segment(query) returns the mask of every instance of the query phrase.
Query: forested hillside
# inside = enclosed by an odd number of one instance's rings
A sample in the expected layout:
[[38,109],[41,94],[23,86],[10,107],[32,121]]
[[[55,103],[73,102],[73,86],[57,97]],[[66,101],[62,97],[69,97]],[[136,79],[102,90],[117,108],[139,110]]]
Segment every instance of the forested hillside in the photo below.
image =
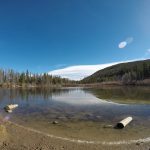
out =
[[28,71],[28,70],[25,72],[20,73],[16,72],[11,69],[10,70],[6,70],[0,69],[0,86],[10,86],[8,87],[13,86],[13,87],[20,86],[49,86],[60,85],[64,85],[73,84],[73,81],[67,80],[69,79],[61,78],[56,76],[52,76],[45,73],[41,75],[39,74],[33,74]]
[[150,59],[147,60],[139,61],[124,63],[119,64],[106,68],[102,70],[98,71],[92,75],[82,80],[81,83],[94,83],[109,82],[113,81],[120,82],[123,84],[135,84],[139,81],[143,81],[145,80],[149,81],[150,77]]

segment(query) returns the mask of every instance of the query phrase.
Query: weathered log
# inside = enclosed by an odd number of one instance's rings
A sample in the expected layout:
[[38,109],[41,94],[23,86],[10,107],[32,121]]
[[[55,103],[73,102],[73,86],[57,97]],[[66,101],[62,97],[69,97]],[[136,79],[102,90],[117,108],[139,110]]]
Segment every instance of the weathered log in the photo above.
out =
[[7,110],[5,109],[6,112],[11,113],[12,113],[12,110]]
[[128,117],[124,119],[118,123],[117,123],[116,127],[121,129],[128,125],[133,119],[132,117]]
[[11,104],[4,107],[4,109],[8,112],[12,112],[12,110],[18,107],[18,104]]

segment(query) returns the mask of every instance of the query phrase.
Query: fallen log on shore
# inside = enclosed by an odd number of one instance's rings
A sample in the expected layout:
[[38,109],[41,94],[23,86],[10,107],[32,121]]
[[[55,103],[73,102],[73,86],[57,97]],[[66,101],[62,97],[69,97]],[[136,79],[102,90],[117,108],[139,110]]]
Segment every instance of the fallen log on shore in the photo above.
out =
[[127,126],[133,119],[132,117],[128,117],[126,118],[121,121],[117,123],[116,128],[122,129],[123,128]]

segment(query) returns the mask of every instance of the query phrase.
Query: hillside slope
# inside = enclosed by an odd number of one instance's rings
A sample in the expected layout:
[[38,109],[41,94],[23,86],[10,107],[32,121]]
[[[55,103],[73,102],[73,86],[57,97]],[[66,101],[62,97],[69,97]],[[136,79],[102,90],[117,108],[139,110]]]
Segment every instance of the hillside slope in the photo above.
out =
[[85,78],[80,82],[83,83],[93,83],[110,82],[115,81],[119,82],[123,84],[135,84],[139,81],[143,81],[145,80],[149,81],[150,77],[150,59],[146,60],[131,62],[118,64],[98,71],[90,76]]

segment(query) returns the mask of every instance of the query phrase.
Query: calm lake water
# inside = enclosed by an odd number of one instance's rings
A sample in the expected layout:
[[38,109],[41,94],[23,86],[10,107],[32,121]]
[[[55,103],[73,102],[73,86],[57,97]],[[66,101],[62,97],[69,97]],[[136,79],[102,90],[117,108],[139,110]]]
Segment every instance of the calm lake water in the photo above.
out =
[[[10,119],[11,121],[24,126],[39,130],[46,133],[52,134],[58,136],[77,139],[91,140],[98,141],[112,141],[136,139],[150,137],[150,128],[149,130],[150,122],[150,87],[114,87],[108,88],[73,88],[51,89],[0,89],[0,112],[2,116]],[[133,121],[127,127],[122,130],[118,130],[113,128],[104,128],[105,125],[115,125],[119,121],[123,119],[128,116],[133,116]],[[19,107],[10,114],[7,114],[3,109],[4,106],[12,103],[19,104]],[[58,124],[54,125],[52,121],[58,121]]]

